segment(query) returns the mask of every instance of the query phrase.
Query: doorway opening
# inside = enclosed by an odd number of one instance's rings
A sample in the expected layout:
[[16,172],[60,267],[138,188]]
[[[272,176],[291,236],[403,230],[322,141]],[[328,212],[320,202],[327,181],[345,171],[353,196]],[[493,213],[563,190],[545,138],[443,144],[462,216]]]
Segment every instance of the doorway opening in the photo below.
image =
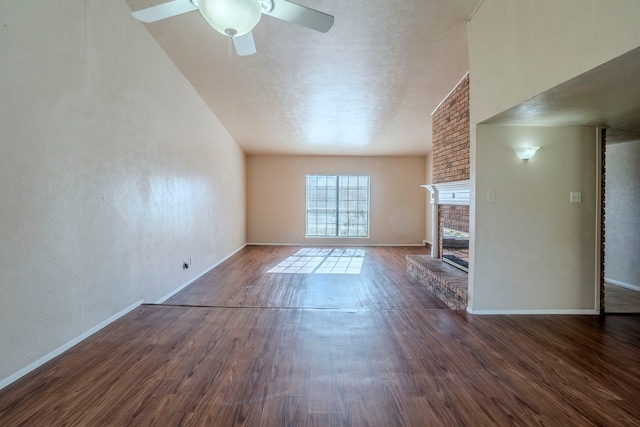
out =
[[603,128],[601,158],[602,171],[601,178],[601,282],[601,300],[600,313],[605,314],[640,314],[640,215],[640,171],[637,167],[640,162],[640,141],[606,143],[606,129]]

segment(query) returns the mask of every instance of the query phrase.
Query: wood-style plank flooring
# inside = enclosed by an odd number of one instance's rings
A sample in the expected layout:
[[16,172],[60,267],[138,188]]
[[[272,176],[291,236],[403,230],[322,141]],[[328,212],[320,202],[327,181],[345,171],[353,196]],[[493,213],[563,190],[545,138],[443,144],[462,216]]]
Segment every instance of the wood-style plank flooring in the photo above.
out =
[[320,308],[433,309],[447,309],[446,305],[412,278],[406,274],[406,254],[427,254],[425,247],[373,247],[365,248],[364,264],[360,275],[346,274],[275,274],[267,272],[289,256],[296,253],[301,247],[265,246],[248,246],[239,254],[233,257],[164,303],[174,305],[245,307]]
[[605,311],[608,313],[633,313],[640,314],[640,292],[622,287],[609,283],[605,283]]
[[[547,426],[640,425],[640,316],[473,316],[463,312],[438,309],[438,303],[404,272],[404,255],[420,248],[367,248],[367,259],[361,275],[326,277],[264,273],[297,248],[277,247],[247,248],[164,304],[140,307],[21,380],[0,391],[0,426],[110,425],[207,426],[459,426],[543,425]],[[331,295],[330,289],[340,293],[345,302]]]

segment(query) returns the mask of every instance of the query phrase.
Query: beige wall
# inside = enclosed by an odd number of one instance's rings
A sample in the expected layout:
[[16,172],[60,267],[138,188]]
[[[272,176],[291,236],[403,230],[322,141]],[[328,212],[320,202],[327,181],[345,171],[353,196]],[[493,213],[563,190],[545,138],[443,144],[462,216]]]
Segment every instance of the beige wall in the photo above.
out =
[[606,228],[605,274],[608,280],[613,280],[619,284],[634,286],[640,290],[640,141],[620,143],[607,145],[606,162],[606,213],[605,218]]
[[[424,189],[426,198],[425,219],[425,240],[433,245],[432,221],[434,220],[432,217],[432,207],[429,200],[430,196],[428,190]],[[433,164],[433,157],[431,152],[426,157],[426,167],[425,180],[424,184],[432,184],[433,182],[432,176]]]
[[[477,163],[475,217],[474,295],[472,308],[473,312],[521,310],[596,310],[596,257],[597,231],[596,216],[599,205],[596,188],[596,158],[597,136],[595,128],[556,128],[479,125],[477,133],[478,156]],[[529,161],[523,161],[516,156],[513,148],[525,144],[541,146],[537,155]],[[569,203],[570,192],[582,192],[582,203]],[[488,191],[495,191],[495,203],[487,203]]]
[[640,0],[540,0],[536,1],[518,0],[485,0],[469,23],[469,36],[471,87],[471,124],[478,123],[620,55],[640,46]]
[[[51,354],[139,301],[155,302],[242,246],[245,241],[245,195],[244,154],[141,24],[133,19],[124,1],[61,0],[57,1],[0,1],[0,59],[0,127],[2,131],[0,169],[0,386],[16,378],[37,360]],[[192,269],[182,270],[182,259],[193,257]]]
[[[347,244],[356,245],[379,244],[421,244],[424,239],[426,192],[420,185],[425,183],[425,157],[324,157],[302,156],[272,156],[250,155],[247,159],[247,239],[250,243],[318,244]],[[305,238],[305,222],[306,174],[357,174],[370,175],[370,239],[329,239]]]
[[[578,266],[576,257],[596,251],[596,243],[590,239],[596,228],[596,212],[591,213],[590,201],[595,196],[587,183],[596,181],[595,159],[593,130],[486,127],[480,135],[479,123],[538,94],[639,46],[640,42],[640,3],[635,0],[618,0],[607,2],[596,0],[545,0],[534,2],[522,0],[485,0],[469,23],[471,158],[471,270],[469,275],[470,307],[474,312],[550,310],[558,312],[595,309],[596,273],[592,268],[593,257],[582,258]],[[546,133],[545,140],[557,141],[557,137],[569,133],[570,141],[545,145],[533,162],[527,165],[504,163],[518,161],[509,144],[530,144],[525,140],[511,138],[537,132]],[[568,183],[583,193],[583,204],[568,205]],[[573,234],[554,241],[548,230],[577,233],[575,221],[581,226],[580,236]],[[533,187],[525,180],[534,165],[544,165],[544,174],[535,174]],[[495,205],[486,205],[486,191],[499,186]],[[501,231],[521,232],[515,242]],[[521,228],[521,223],[534,220],[534,228]],[[542,161],[553,151],[555,159]],[[541,205],[531,203],[541,197]],[[505,266],[505,261],[513,261],[517,263]],[[577,247],[579,240],[588,246]],[[549,248],[545,243],[557,244]]]

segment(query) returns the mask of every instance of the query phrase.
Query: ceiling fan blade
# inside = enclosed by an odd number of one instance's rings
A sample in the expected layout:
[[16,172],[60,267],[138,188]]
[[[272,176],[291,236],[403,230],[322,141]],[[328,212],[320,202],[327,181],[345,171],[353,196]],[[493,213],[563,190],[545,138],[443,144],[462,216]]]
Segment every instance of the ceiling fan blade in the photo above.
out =
[[263,11],[264,14],[303,26],[312,29],[325,33],[331,28],[334,22],[334,17],[322,12],[284,0],[273,0],[273,9],[270,11]]
[[252,34],[252,32],[249,32],[244,35],[232,38],[236,52],[238,56],[246,56],[251,55],[256,53],[256,48]]
[[190,0],[174,0],[169,2],[137,11],[131,13],[133,17],[143,22],[148,23],[154,22],[198,9]]

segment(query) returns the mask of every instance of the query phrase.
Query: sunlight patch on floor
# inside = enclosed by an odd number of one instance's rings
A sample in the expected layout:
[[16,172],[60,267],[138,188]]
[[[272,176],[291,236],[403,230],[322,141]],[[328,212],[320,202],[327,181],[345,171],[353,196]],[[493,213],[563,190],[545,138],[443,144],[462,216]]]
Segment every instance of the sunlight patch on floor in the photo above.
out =
[[268,273],[323,274],[360,274],[362,266],[364,261],[365,251],[361,249],[353,249],[349,248],[343,249],[302,248],[293,255],[287,258],[276,266],[269,270]]

